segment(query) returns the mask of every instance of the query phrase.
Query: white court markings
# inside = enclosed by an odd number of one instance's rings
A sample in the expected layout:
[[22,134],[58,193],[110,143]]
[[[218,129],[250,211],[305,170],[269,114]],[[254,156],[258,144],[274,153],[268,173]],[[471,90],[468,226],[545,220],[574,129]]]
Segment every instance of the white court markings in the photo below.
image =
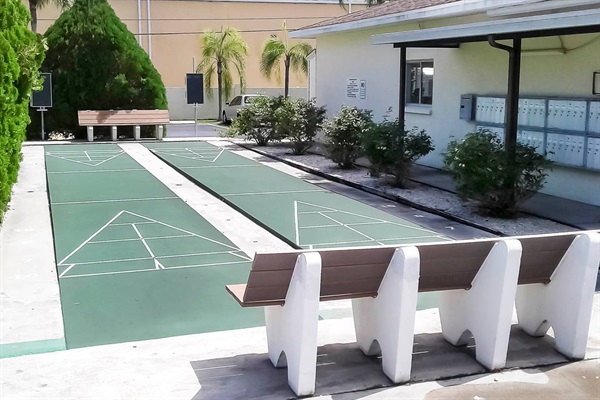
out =
[[166,156],[170,156],[209,163],[215,163],[220,156],[224,153],[225,149],[213,148],[194,148],[186,147],[184,148],[169,148],[151,149],[154,153]]
[[119,149],[111,150],[103,150],[99,149],[97,150],[52,150],[46,151],[46,155],[52,157],[76,163],[86,165],[92,167],[96,167],[114,159],[124,153],[124,151]]
[[130,211],[122,210],[59,262],[58,265],[61,279],[142,272],[236,264],[252,261],[239,248],[218,241]]
[[[329,246],[388,245],[409,240],[413,242],[435,238],[445,241],[445,237],[427,229],[351,212],[311,203],[299,201],[294,201],[295,243],[302,247],[314,248],[314,246],[325,247]],[[348,239],[340,240],[319,241],[321,239],[334,239],[333,236],[344,237]]]

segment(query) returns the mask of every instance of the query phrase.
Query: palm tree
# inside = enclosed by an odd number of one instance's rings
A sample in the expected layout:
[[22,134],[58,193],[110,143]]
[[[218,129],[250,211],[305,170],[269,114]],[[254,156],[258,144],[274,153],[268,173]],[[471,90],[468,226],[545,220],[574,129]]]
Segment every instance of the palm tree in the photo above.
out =
[[58,7],[63,10],[72,6],[74,0],[29,0],[29,6],[31,17],[31,28],[34,33],[37,33],[37,9],[40,9],[46,6],[47,4],[52,3]]
[[245,66],[245,58],[248,52],[248,46],[244,41],[239,32],[235,28],[228,27],[220,32],[215,32],[209,29],[204,30],[202,54],[203,58],[197,68],[197,72],[204,72],[204,82],[207,98],[212,98],[212,94],[211,87],[213,76],[216,72],[217,77],[218,95],[218,119],[222,120],[222,103],[223,93],[227,98],[232,94],[233,85],[232,68],[235,69],[240,80],[240,85],[243,91],[245,83],[245,78],[244,74]]
[[290,45],[285,22],[282,27],[284,40],[274,36],[270,37],[264,44],[263,51],[261,56],[260,67],[261,72],[266,78],[270,78],[274,71],[279,80],[280,70],[279,65],[281,60],[283,59],[285,70],[284,91],[284,95],[287,99],[289,90],[289,76],[290,68],[299,73],[300,71],[307,75],[308,67],[308,62],[306,58],[313,49],[311,45],[305,42],[300,42]]

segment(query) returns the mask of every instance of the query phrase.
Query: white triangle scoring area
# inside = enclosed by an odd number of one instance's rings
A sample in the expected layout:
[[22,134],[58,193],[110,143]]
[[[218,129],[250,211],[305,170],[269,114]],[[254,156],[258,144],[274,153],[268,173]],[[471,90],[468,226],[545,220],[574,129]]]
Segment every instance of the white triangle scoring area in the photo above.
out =
[[180,148],[175,148],[171,149],[151,149],[154,153],[163,155],[176,157],[198,161],[210,163],[214,163],[223,153],[225,149],[202,149]]
[[[379,239],[374,238],[367,233],[361,231],[361,226],[384,225],[389,225],[411,229],[413,231],[419,232],[424,234],[422,238],[437,236],[434,232],[413,225],[409,225],[347,211],[335,209],[330,207],[301,201],[294,201],[295,223],[295,243],[300,246],[307,246],[311,248],[315,246],[340,245],[370,245],[382,245],[391,244],[385,242],[406,239],[402,237]],[[303,237],[313,236],[316,230],[329,229],[337,229],[341,228],[346,230],[346,236],[353,238],[346,241],[342,241],[326,243],[309,243],[303,242]],[[307,223],[308,216],[310,216],[311,221]],[[323,222],[314,222],[319,220]]]
[[189,268],[244,263],[252,260],[238,248],[166,223],[128,211],[123,209],[58,263],[61,278],[120,274],[144,271]]
[[122,150],[90,150],[86,151],[82,150],[74,150],[70,151],[66,151],[54,152],[50,151],[46,152],[46,155],[52,157],[60,159],[93,167],[96,167],[119,156],[125,152]]

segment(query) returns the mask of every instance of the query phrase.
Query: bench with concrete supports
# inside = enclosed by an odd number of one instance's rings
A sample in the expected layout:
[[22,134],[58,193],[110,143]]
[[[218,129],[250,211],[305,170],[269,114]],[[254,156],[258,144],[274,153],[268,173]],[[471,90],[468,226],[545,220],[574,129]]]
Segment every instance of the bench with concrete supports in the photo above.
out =
[[94,137],[94,126],[111,126],[111,141],[117,141],[117,126],[134,126],[134,140],[140,140],[140,125],[156,125],[156,138],[162,141],[163,135],[164,125],[170,123],[169,110],[88,110],[86,111],[78,111],[79,125],[87,127],[87,140],[92,142]]
[[553,326],[557,350],[571,358],[584,358],[596,277],[600,260],[600,235],[596,232],[576,232],[563,234],[422,244],[394,247],[314,250],[256,254],[247,284],[228,285],[227,289],[242,307],[264,306],[269,358],[276,367],[288,366],[288,384],[297,395],[311,395],[315,391],[319,301],[351,299],[358,347],[367,355],[381,354],[383,371],[395,383],[407,382],[410,378],[415,318],[418,292],[440,291],[439,308],[443,337],[455,346],[465,344],[472,336],[476,341],[476,360],[491,370],[505,367],[515,298],[520,327],[533,336],[543,336]]

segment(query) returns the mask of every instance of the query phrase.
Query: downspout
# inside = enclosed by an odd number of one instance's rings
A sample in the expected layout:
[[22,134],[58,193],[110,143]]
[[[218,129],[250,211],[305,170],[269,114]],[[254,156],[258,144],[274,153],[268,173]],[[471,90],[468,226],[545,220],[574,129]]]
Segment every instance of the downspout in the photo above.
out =
[[507,46],[496,42],[494,35],[488,36],[488,42],[491,46],[509,52],[509,58],[508,85],[507,93],[505,117],[505,136],[504,134],[505,148],[508,150],[514,151],[517,142],[518,112],[519,89],[520,83],[521,47],[521,38],[513,38],[513,47]]
[[151,25],[151,5],[150,0],[147,0],[147,23],[148,43],[148,54],[151,61],[152,59],[152,46]]
[[398,119],[404,129],[405,123],[405,116],[406,94],[406,65],[407,51],[405,45],[400,48],[400,68],[399,91],[399,104]]
[[141,0],[137,0],[138,23],[138,41],[141,48],[143,46],[142,31],[142,23],[141,4]]

